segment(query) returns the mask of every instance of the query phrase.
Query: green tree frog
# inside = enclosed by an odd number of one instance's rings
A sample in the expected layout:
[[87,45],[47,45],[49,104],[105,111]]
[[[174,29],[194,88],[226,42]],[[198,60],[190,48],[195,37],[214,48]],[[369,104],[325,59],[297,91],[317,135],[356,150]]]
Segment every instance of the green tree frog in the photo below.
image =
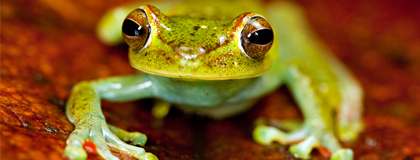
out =
[[[129,46],[129,62],[133,67],[147,74],[122,76],[82,82],[75,85],[66,106],[66,115],[75,126],[66,143],[65,154],[74,159],[86,159],[87,155],[82,144],[90,140],[95,144],[99,155],[106,159],[119,159],[110,152],[108,145],[139,159],[156,160],[156,156],[140,147],[146,143],[146,136],[138,132],[129,132],[107,124],[101,111],[100,100],[105,99],[111,101],[129,101],[147,98],[159,99],[152,111],[156,117],[163,117],[171,104],[186,112],[204,115],[218,119],[227,117],[243,112],[255,104],[259,98],[272,92],[282,84],[287,85],[301,110],[304,119],[302,123],[285,131],[263,124],[258,124],[253,132],[253,138],[257,143],[268,144],[275,142],[291,145],[289,149],[298,158],[309,158],[312,150],[318,147],[326,148],[332,153],[330,159],[353,159],[352,149],[343,148],[338,141],[354,141],[362,128],[361,118],[362,102],[362,90],[357,81],[339,61],[330,55],[330,51],[319,42],[307,26],[303,13],[297,6],[289,2],[275,2],[271,4],[263,4],[253,1],[236,0],[226,1],[195,1],[191,0],[182,2],[174,1],[150,5],[142,5],[135,7],[128,5],[119,7],[106,14],[99,24],[98,31],[101,40],[109,44],[115,44],[124,40]],[[130,141],[133,145],[127,144],[123,141]]]

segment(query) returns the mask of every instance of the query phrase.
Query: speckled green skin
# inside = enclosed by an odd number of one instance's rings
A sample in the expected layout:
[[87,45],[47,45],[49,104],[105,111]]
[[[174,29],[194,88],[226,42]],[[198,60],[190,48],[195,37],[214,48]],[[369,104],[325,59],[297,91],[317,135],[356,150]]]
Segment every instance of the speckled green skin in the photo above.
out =
[[147,73],[169,77],[200,80],[220,80],[249,78],[259,76],[266,72],[270,66],[272,54],[267,54],[264,59],[251,59],[243,53],[238,46],[242,29],[249,19],[258,14],[252,13],[246,13],[239,15],[236,18],[226,19],[232,17],[221,17],[205,18],[200,14],[184,16],[166,16],[153,6],[148,5],[144,5],[139,7],[147,13],[151,27],[151,31],[150,42],[147,47],[139,51],[130,48],[129,55],[130,63],[134,67]]
[[[146,152],[141,148],[128,145],[122,141],[131,141],[135,144],[144,145],[146,136],[137,132],[129,133],[115,127],[107,125],[100,108],[100,98],[112,101],[126,101],[147,98],[157,98],[171,103],[178,108],[187,112],[205,115],[215,118],[222,118],[234,115],[244,111],[250,107],[261,97],[271,92],[283,84],[289,87],[304,117],[304,121],[299,124],[287,122],[282,122],[289,133],[259,123],[253,133],[254,141],[265,145],[276,141],[287,145],[297,141],[302,141],[290,147],[290,151],[299,158],[309,158],[313,148],[324,147],[333,152],[331,159],[353,159],[352,150],[342,148],[338,141],[351,141],[355,139],[362,128],[361,120],[362,94],[360,87],[356,81],[340,62],[330,56],[328,49],[324,48],[307,28],[302,13],[297,6],[289,3],[281,3],[261,5],[251,1],[213,1],[209,4],[203,1],[175,2],[162,3],[162,10],[146,5],[140,6],[147,14],[152,26],[151,40],[144,49],[138,50],[129,49],[130,62],[134,67],[150,74],[115,77],[78,83],[74,88],[67,104],[66,115],[76,127],[67,140],[66,155],[72,158],[86,159],[86,154],[81,146],[87,139],[91,139],[97,146],[99,154],[106,159],[118,159],[109,152],[108,145],[141,159],[157,159],[153,154]],[[258,14],[263,15],[273,27],[275,38],[272,48],[263,59],[254,60],[240,50],[239,37],[242,28],[250,17]],[[120,11],[130,12],[124,7],[133,8],[129,5],[109,11],[99,25],[98,33],[104,43],[113,44],[121,41],[120,32],[114,30],[116,24],[121,24],[123,20]],[[169,13],[165,15],[160,11]]]

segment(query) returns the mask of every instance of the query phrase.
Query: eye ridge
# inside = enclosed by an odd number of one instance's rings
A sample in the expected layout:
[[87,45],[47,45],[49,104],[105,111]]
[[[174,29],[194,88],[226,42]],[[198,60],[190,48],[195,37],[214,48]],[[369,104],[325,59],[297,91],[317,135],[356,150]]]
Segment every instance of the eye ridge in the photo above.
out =
[[122,30],[123,28],[123,33],[127,35],[128,36],[140,36],[143,32],[144,34],[144,30],[143,27],[132,20],[128,19],[125,19],[123,23],[123,25]]
[[273,34],[272,30],[268,29],[262,29],[258,30],[248,34],[247,38],[248,38],[250,42],[256,44],[261,45],[265,45],[269,43],[273,40]]

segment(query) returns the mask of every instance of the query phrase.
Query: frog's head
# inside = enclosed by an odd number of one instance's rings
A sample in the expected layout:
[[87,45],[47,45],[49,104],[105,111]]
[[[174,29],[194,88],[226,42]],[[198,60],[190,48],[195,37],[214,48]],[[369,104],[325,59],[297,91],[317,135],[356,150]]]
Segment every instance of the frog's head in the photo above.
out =
[[189,16],[166,16],[153,6],[147,5],[143,5],[131,12],[124,20],[122,30],[124,39],[130,47],[129,52],[129,58],[132,66],[147,73],[169,77],[198,80],[217,80],[240,79],[256,77],[262,75],[269,69],[271,61],[273,55],[268,52],[273,42],[273,35],[272,28],[262,16],[255,13],[244,13],[231,20],[227,20],[223,18],[208,18],[191,15]]

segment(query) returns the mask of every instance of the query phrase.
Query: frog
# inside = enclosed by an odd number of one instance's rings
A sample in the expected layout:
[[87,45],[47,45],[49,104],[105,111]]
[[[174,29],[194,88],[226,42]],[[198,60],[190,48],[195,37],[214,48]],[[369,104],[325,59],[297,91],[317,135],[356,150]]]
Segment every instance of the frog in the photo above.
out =
[[277,143],[290,145],[289,150],[296,158],[310,159],[313,149],[323,149],[328,151],[330,159],[354,159],[353,149],[343,147],[339,141],[348,142],[355,141],[363,129],[362,116],[362,104],[363,92],[360,84],[352,74],[317,37],[314,32],[310,29],[303,10],[295,3],[286,1],[278,2],[261,2],[248,0],[212,1],[187,1],[152,2],[145,4],[129,4],[120,6],[108,11],[99,22],[97,31],[99,39],[106,44],[115,45],[125,41],[128,45],[129,64],[145,74],[126,75],[79,82],[73,87],[66,106],[66,116],[76,127],[66,140],[65,154],[72,159],[87,159],[87,154],[83,147],[85,143],[93,143],[99,155],[105,159],[119,159],[111,153],[108,145],[124,153],[143,160],[154,160],[158,159],[153,153],[145,151],[144,147],[148,136],[139,132],[129,132],[107,123],[101,109],[100,100],[106,100],[116,102],[154,98],[156,102],[152,109],[152,114],[158,119],[165,117],[171,105],[189,114],[196,114],[218,119],[230,117],[244,112],[253,106],[263,97],[273,92],[283,84],[288,88],[302,114],[303,120],[297,123],[285,120],[279,121],[282,127],[274,127],[262,121],[256,124],[251,136],[257,144],[266,145]]

